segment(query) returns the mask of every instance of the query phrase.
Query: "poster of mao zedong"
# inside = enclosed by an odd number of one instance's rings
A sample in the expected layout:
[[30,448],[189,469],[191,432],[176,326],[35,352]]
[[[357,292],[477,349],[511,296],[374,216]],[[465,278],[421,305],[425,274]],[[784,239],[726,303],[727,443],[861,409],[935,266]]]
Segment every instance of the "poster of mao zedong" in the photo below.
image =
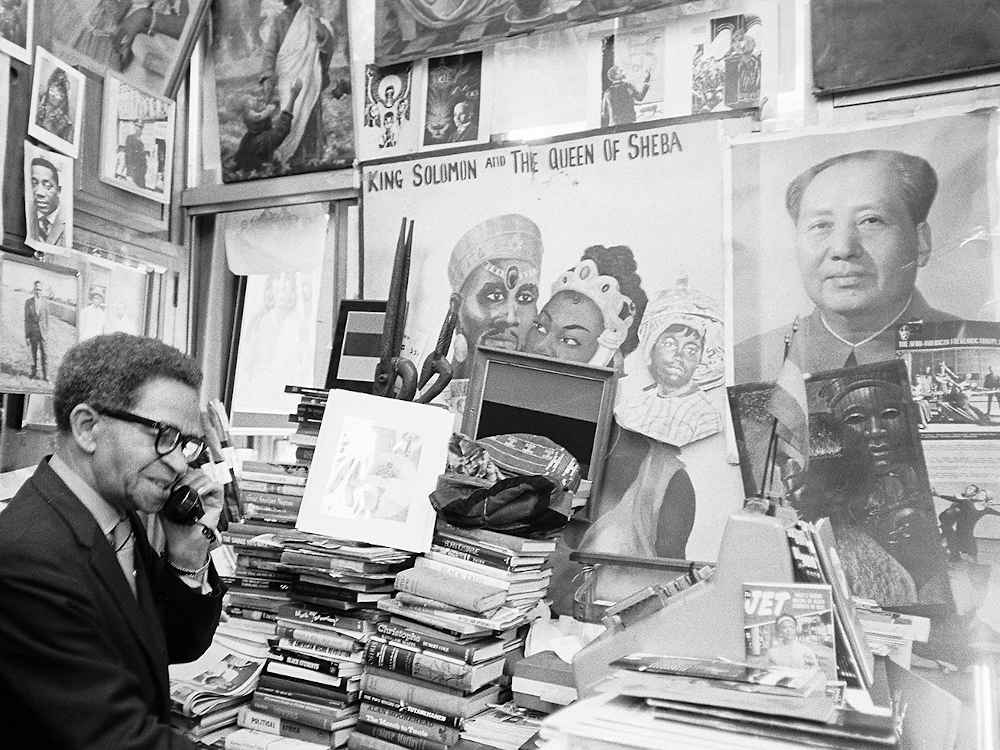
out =
[[736,383],[773,380],[781,367],[785,338],[797,316],[803,371],[814,372],[894,359],[898,329],[908,323],[996,319],[998,311],[993,281],[994,218],[989,198],[993,189],[990,167],[996,116],[985,111],[961,115],[871,124],[794,136],[749,138],[732,146],[733,364]]

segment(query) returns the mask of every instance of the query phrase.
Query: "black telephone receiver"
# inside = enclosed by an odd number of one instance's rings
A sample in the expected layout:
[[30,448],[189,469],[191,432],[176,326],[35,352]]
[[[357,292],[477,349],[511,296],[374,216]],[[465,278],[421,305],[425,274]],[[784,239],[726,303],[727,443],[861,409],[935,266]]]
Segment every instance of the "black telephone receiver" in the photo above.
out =
[[[190,487],[178,482],[172,490],[160,512],[165,518],[176,524],[191,526],[204,516],[205,512],[199,493]],[[191,464],[191,468],[197,468],[207,463],[207,457],[204,453]]]

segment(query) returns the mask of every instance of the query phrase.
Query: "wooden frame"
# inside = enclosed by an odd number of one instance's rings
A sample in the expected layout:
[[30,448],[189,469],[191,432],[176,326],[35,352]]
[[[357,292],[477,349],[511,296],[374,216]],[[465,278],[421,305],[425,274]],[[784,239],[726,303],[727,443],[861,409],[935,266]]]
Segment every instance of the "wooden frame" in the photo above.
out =
[[[599,495],[612,419],[617,376],[613,369],[478,345],[473,361],[469,390],[462,421],[462,432],[473,439],[499,434],[524,432],[546,436],[565,448],[580,461],[583,478],[591,483],[590,497]],[[579,437],[581,428],[593,433],[591,441]],[[484,414],[484,401],[488,411]]]
[[[163,204],[169,204],[171,199],[172,172],[175,128],[175,105],[172,100],[142,91],[129,83],[119,75],[108,73],[104,80],[103,104],[99,164],[99,175],[102,182]],[[145,147],[151,143],[154,148],[150,158]],[[148,176],[152,176],[152,186],[147,185]],[[129,134],[122,131],[129,128],[133,129]],[[141,161],[136,149],[141,149]]]
[[387,305],[386,301],[362,300],[341,300],[325,385],[327,389],[339,389],[369,393],[372,389]]

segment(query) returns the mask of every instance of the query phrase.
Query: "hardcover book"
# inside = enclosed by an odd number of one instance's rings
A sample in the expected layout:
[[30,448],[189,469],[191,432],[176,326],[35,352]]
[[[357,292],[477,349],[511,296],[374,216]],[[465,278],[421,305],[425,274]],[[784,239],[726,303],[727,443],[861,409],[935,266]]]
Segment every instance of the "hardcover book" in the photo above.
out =
[[837,680],[837,670],[832,588],[828,585],[795,583],[779,584],[746,582],[743,587],[744,603],[744,637],[746,663],[756,667],[784,667],[796,669],[822,670],[828,680]]

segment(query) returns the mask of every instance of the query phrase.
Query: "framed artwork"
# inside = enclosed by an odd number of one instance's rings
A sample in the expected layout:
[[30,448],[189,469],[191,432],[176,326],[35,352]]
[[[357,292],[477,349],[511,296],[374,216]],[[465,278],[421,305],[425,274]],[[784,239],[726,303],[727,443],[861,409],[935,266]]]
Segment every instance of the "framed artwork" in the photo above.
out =
[[135,335],[145,335],[147,327],[149,287],[150,283],[149,272],[112,262],[100,263],[91,260],[86,263],[83,273],[81,307],[79,318],[79,339],[83,340],[96,335],[115,332],[123,332]]
[[447,447],[452,431],[452,416],[438,407],[363,394],[334,390],[330,394],[296,525],[298,530],[417,552],[429,551],[436,515],[429,499],[447,459]]
[[381,341],[387,301],[359,300],[341,300],[330,362],[325,385],[327,389],[341,389],[366,393],[372,393],[375,371],[381,352]]
[[164,204],[170,203],[175,125],[175,105],[172,100],[144,92],[129,84],[119,75],[108,73],[104,80],[103,116],[101,129],[100,178],[103,182]]
[[0,7],[0,51],[30,65],[32,61],[33,33],[35,6],[35,0],[9,0]]
[[818,95],[857,90],[1000,67],[1000,17],[992,0],[954,0],[946,4],[930,0],[888,0],[875,4],[860,0],[815,0],[810,4],[814,90]]
[[488,118],[484,122],[484,52],[476,52],[429,59],[427,65],[425,105],[423,113],[423,148],[454,146],[458,144],[480,143],[489,140],[490,130]]
[[79,154],[80,136],[84,107],[85,76],[38,45],[36,49],[28,124],[28,135],[75,159]]
[[63,252],[72,248],[73,232],[73,174],[74,160],[63,154],[42,148],[29,141],[24,141],[24,192],[26,227],[25,244],[37,250]]
[[116,73],[137,88],[170,98],[174,98],[186,72],[189,59],[208,14],[209,0],[161,0],[135,5],[117,0],[66,0],[56,12],[55,6],[48,10],[47,27],[51,30],[53,50],[63,59],[100,75],[110,71]]
[[[732,264],[734,277],[732,316],[734,383],[775,380],[783,360],[785,338],[797,317],[803,371],[815,372],[896,358],[898,326],[917,320],[928,323],[954,319],[979,320],[995,319],[998,305],[994,284],[994,236],[987,228],[995,225],[994,182],[988,165],[996,143],[996,115],[990,110],[948,116],[919,118],[807,131],[794,136],[741,137],[732,145]],[[850,216],[867,219],[856,235],[840,231],[853,226]],[[827,241],[839,242],[824,254]]]
[[5,254],[0,259],[0,303],[4,312],[0,324],[0,389],[6,392],[31,393],[48,393],[52,391],[56,373],[64,355],[78,340],[79,275],[76,270]]
[[709,18],[707,32],[708,38],[695,42],[691,65],[691,113],[696,114],[745,107],[757,107],[761,98],[763,39],[764,23],[760,16],[751,13]]
[[249,0],[222,0],[213,4],[215,77],[223,181],[232,182],[331,169],[352,164],[355,154],[346,0],[310,0],[294,8],[275,3],[262,3]]
[[[414,219],[405,355],[419,364],[434,348],[453,294],[459,298],[458,322],[449,355],[456,375],[441,398],[457,416],[466,412],[477,345],[618,370],[620,374],[600,491],[591,494],[587,511],[595,529],[584,552],[715,560],[725,520],[743,504],[739,471],[726,461],[725,416],[725,265],[720,138],[746,131],[752,120],[732,113],[712,120],[638,123],[613,131],[407,157],[362,165],[362,223],[366,265],[365,296],[376,299],[386,296],[400,216]],[[665,368],[654,364],[653,352],[661,338],[683,362]],[[674,424],[667,443],[660,426]],[[646,420],[655,404],[661,418]],[[656,531],[670,526],[670,537]]]
[[[838,552],[854,594],[886,605],[953,604],[945,558],[918,431],[917,409],[911,398],[906,366],[899,360],[816,373],[807,379],[809,458],[806,468],[778,453],[774,474],[778,491],[805,521],[830,520],[837,540]],[[765,456],[773,421],[765,407],[774,385],[770,384],[748,384],[729,387],[729,396],[746,496],[772,491],[774,486],[762,487]]]

